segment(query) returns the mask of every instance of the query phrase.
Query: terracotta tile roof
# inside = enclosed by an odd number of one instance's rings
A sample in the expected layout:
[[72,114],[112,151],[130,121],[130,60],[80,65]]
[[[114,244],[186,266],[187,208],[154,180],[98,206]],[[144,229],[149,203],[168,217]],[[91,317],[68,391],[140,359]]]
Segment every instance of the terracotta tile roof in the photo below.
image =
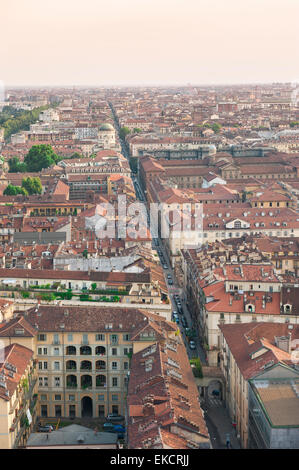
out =
[[[6,388],[0,386],[0,397],[8,402],[15,391],[30,362],[33,357],[33,351],[19,344],[12,344],[5,347],[4,350],[4,361],[1,363],[0,361],[0,375],[5,376]],[[16,367],[16,371],[13,373],[13,377],[7,374],[7,370],[5,366],[8,363]],[[5,393],[6,389],[9,393],[8,397]]]
[[[132,359],[128,392],[128,403],[129,417],[128,430],[129,448],[162,448],[168,445],[174,448],[184,448],[188,445],[182,429],[188,430],[191,436],[195,435],[207,443],[209,439],[208,432],[198,400],[198,392],[185,348],[181,340],[177,337],[177,341],[167,339],[162,343],[156,343],[134,354]],[[165,430],[164,441],[161,432]]]
[[[61,324],[64,325],[63,331],[94,332],[131,332],[132,336],[146,325],[157,326],[161,331],[169,329],[173,329],[172,323],[159,316],[143,310],[134,308],[100,307],[86,306],[82,307],[78,306],[51,306],[39,305],[39,308],[35,307],[27,311],[24,315],[25,320],[33,326],[38,325],[38,331],[61,331]],[[113,325],[108,329],[107,325]],[[163,323],[163,328],[159,324]]]
[[[291,340],[299,339],[299,325],[294,325],[292,330],[289,331],[288,324],[282,323],[276,323],[266,322],[258,323],[255,322],[251,323],[218,325],[238,366],[243,376],[247,380],[256,376],[264,371],[264,366],[270,363],[276,364],[281,361],[286,364],[290,364],[291,355],[283,351],[275,346],[275,337],[288,336],[289,332]],[[255,358],[251,358],[250,354],[260,349],[262,345],[267,351]]]

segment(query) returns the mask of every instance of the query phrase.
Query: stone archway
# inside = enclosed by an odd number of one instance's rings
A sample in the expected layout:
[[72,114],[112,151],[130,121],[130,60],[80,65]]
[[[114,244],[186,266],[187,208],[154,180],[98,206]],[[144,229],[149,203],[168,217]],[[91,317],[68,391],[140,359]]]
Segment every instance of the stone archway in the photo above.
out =
[[90,397],[86,396],[84,396],[81,401],[81,416],[84,417],[92,417],[93,415],[93,405],[92,400]]
[[222,401],[223,399],[223,388],[221,380],[214,379],[210,381],[207,388],[207,398],[216,398]]

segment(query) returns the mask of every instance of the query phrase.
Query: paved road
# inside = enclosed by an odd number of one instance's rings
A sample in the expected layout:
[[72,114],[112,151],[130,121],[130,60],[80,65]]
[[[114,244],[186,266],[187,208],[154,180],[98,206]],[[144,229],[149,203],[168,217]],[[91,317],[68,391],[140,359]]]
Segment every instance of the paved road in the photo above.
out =
[[[171,275],[171,277],[173,284],[168,286],[169,288],[170,299],[172,303],[172,310],[177,312],[178,308],[173,295],[177,294],[180,296],[181,306],[185,318],[187,322],[188,327],[192,329],[192,322],[191,315],[187,307],[183,290],[176,284],[173,270],[170,264],[168,256],[160,239],[157,239],[158,245],[154,247],[162,252],[162,256],[160,256],[161,264],[167,266],[167,268],[163,268],[166,282],[168,284],[168,280],[167,275]],[[187,351],[190,358],[199,357],[203,365],[207,365],[206,355],[201,345],[198,337],[194,338],[196,349],[191,351],[182,323],[178,326],[180,327],[181,333],[184,340]],[[132,178],[136,193],[138,199],[143,202],[147,200],[136,176],[132,174]],[[129,156],[125,142],[120,139],[123,154],[129,161]],[[115,125],[117,130],[119,133],[119,127],[114,115]],[[111,103],[109,103],[110,107],[113,113],[113,108]],[[148,222],[150,222],[149,215],[149,210],[148,212]]]
[[209,432],[213,449],[227,449],[227,441],[229,441],[229,449],[240,449],[240,445],[236,435],[235,429],[232,425],[227,409],[223,405],[220,399],[213,398],[209,398],[201,403],[202,410],[204,411],[204,415]]
[[[183,289],[177,285],[173,270],[170,263],[168,255],[160,239],[156,239],[158,244],[153,246],[161,253],[160,257],[161,265],[166,267],[164,268],[164,272],[166,283],[168,284],[170,299],[172,303],[172,311],[178,311],[178,308],[174,298],[175,293],[180,296],[181,306],[184,316],[187,322],[187,326],[192,329],[192,322],[191,315],[187,307],[185,299],[185,295]],[[199,357],[203,365],[207,365],[206,356],[205,352],[202,347],[200,343],[199,338],[193,338],[196,346],[196,350],[191,350],[185,333],[185,329],[180,322],[179,326],[182,336],[184,340],[187,351],[190,358]],[[134,176],[133,179],[137,196],[141,201],[145,201],[145,196],[141,188],[137,179]],[[169,285],[168,278],[169,274],[173,283]]]

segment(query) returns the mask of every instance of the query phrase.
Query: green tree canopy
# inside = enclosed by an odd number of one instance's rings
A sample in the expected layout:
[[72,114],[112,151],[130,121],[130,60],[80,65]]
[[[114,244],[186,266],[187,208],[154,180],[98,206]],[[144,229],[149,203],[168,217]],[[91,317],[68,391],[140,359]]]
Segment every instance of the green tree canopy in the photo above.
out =
[[15,157],[10,158],[8,161],[9,169],[9,173],[27,172],[27,167],[25,163],[21,162],[20,162],[19,158],[15,156]]
[[119,132],[120,137],[121,139],[125,139],[126,136],[131,133],[130,129],[129,128],[124,126],[124,127],[121,128]]
[[28,195],[28,191],[24,188],[19,186],[15,186],[11,184],[9,184],[5,189],[3,193],[5,195],[15,195],[19,194]]
[[39,145],[33,145],[28,153],[25,157],[24,161],[27,166],[27,170],[33,172],[40,172],[43,168],[47,168],[54,164],[59,158],[55,153],[51,145],[45,144],[41,144]]
[[41,194],[42,192],[42,186],[40,178],[36,177],[30,178],[32,177],[27,177],[29,178],[24,178],[22,181],[22,187],[26,189],[29,195],[30,194]]

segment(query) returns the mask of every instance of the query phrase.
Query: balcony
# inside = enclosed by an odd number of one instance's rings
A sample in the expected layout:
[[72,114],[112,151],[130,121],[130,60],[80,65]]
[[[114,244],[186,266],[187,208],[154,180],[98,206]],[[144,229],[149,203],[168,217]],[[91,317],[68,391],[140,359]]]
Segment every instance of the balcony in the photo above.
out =
[[77,384],[71,383],[70,383],[66,385],[66,388],[69,389],[77,389]]

